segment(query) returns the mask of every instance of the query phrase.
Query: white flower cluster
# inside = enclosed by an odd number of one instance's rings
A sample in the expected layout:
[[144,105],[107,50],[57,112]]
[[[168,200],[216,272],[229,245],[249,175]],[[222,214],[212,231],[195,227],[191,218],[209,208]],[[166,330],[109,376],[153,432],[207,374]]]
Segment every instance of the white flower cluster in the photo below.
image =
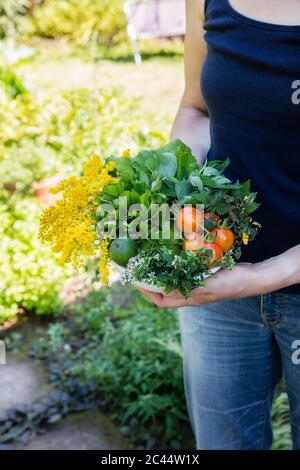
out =
[[121,278],[121,284],[125,285],[126,284],[131,284],[136,280],[135,275],[135,268],[137,268],[140,264],[139,260],[137,256],[135,256],[130,259],[128,263],[124,272],[122,273]]
[[128,284],[132,284],[136,281],[144,282],[150,284],[157,284],[156,274],[152,271],[148,271],[147,268],[149,260],[145,258],[140,258],[139,256],[135,256],[130,259],[127,265],[126,269],[121,276],[121,282],[123,285]]

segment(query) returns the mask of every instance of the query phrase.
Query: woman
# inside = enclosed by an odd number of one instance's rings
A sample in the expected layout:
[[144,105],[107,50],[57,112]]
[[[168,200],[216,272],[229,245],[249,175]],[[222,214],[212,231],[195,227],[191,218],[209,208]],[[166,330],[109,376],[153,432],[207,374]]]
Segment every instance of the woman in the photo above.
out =
[[186,301],[178,292],[167,296],[144,292],[159,307],[181,307],[179,313],[184,363],[184,381],[188,410],[198,449],[269,449],[272,442],[271,411],[274,389],[280,378],[284,376],[290,402],[293,443],[295,449],[300,449],[300,159],[300,59],[300,0],[186,0],[187,30],[185,41],[185,64],[186,88],[172,129],[172,138],[180,138],[188,144],[200,161],[230,158],[227,177],[243,181],[250,178],[262,204],[254,216],[263,226],[254,242],[244,249],[242,260],[231,271],[223,270],[204,287],[196,289]]

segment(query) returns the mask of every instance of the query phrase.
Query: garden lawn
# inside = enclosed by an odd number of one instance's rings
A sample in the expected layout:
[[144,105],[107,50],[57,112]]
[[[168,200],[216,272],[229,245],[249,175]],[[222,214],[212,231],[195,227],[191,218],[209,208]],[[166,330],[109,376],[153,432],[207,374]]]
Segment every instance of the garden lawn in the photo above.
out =
[[112,60],[93,60],[92,53],[75,54],[73,49],[62,41],[42,41],[37,44],[37,55],[33,61],[23,64],[20,69],[26,77],[27,81],[33,85],[35,89],[39,89],[51,96],[62,90],[72,90],[83,87],[92,89],[99,87],[104,89],[114,87],[123,87],[129,96],[141,96],[140,107],[145,114],[152,113],[165,119],[170,123],[176,112],[184,88],[183,60],[180,54],[168,57],[153,54],[153,57],[144,60],[141,66],[136,65],[131,57],[119,58]]

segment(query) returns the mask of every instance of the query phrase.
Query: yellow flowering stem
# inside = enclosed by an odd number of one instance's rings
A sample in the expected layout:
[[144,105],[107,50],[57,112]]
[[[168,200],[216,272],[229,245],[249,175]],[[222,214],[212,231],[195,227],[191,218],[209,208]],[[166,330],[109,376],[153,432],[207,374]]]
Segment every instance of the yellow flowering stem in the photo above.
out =
[[242,237],[242,241],[244,245],[248,245],[249,240],[249,236],[245,233],[243,233]]
[[124,158],[127,158],[131,156],[131,152],[129,148],[128,148],[124,150],[122,154],[123,159]]
[[101,280],[102,284],[107,285],[109,281],[109,261],[110,263],[109,251],[108,246],[109,248],[109,240],[110,239],[106,238],[101,241],[100,248],[100,259],[99,268]]

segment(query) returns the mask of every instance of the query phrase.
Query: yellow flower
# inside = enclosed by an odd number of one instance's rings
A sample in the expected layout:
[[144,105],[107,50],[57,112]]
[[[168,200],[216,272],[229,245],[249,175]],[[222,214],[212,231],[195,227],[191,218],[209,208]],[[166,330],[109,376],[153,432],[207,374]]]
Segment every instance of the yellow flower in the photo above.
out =
[[99,158],[95,153],[90,160],[85,164],[83,169],[83,173],[86,178],[91,180],[95,179],[95,177],[103,167],[103,162],[101,158]]
[[53,192],[57,193],[62,192],[62,197],[55,204],[45,209],[41,215],[39,236],[42,241],[51,243],[53,251],[60,253],[59,263],[63,264],[71,261],[75,268],[82,264],[86,257],[99,254],[100,244],[96,233],[94,215],[98,204],[97,198],[107,184],[114,184],[118,182],[118,178],[110,174],[115,168],[115,162],[104,163],[97,155],[93,155],[90,161],[84,166],[83,175],[78,178],[73,176],[60,182]]
[[110,260],[108,247],[109,245],[109,240],[110,239],[106,238],[101,241],[100,248],[100,260],[99,267],[101,279],[102,284],[107,285],[109,281],[109,264]]
[[248,245],[249,240],[249,236],[245,233],[243,233],[242,237],[242,241],[244,245]]
[[131,153],[131,152],[129,148],[128,148],[124,150],[122,154],[122,157],[126,158],[130,157]]

